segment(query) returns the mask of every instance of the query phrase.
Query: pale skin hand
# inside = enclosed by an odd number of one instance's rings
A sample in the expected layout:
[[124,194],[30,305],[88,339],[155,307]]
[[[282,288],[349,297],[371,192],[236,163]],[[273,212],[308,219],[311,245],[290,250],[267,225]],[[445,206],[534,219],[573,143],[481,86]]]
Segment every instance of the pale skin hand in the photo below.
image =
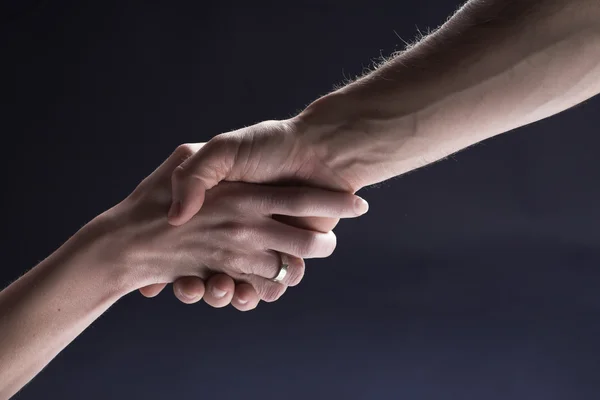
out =
[[[228,299],[236,305],[243,311],[247,310],[243,305],[258,303],[258,295],[255,289],[250,285],[242,283],[236,284],[231,277],[225,274],[215,273],[205,281],[200,278],[191,276],[178,278],[173,284],[173,290],[176,297],[182,302],[186,304],[192,304],[197,303],[200,299],[204,299],[208,305],[215,307],[223,307],[229,304]],[[158,295],[166,287],[167,283],[158,283],[142,287],[139,290],[142,295],[148,298],[152,298]],[[196,143],[185,147],[180,153],[181,158],[180,162],[184,161],[200,149],[206,143]]]
[[[356,196],[307,188],[261,186],[238,183],[225,183],[207,193],[203,210],[183,227],[174,227],[168,224],[165,216],[171,200],[171,173],[190,149],[184,145],[138,186],[130,196],[86,225],[54,253],[0,293],[0,399],[9,398],[30,380],[66,346],[121,297],[142,287],[162,282],[171,282],[183,276],[203,278],[220,271],[239,280],[237,293],[245,302],[232,304],[239,310],[253,309],[261,298],[274,302],[288,286],[298,284],[305,270],[302,257],[324,257],[330,255],[336,245],[334,233],[319,233],[290,226],[272,219],[272,213],[299,217],[310,216],[342,218],[357,216],[365,211],[364,202]],[[277,273],[281,262],[276,251],[285,253],[290,266],[284,282],[276,283],[271,280]],[[231,286],[226,295],[219,297],[206,293],[207,302],[216,307],[229,304],[234,291]],[[233,285],[231,278],[227,278],[227,284]],[[201,294],[191,301],[201,299]]]
[[[210,305],[214,307],[223,307],[232,302],[236,308],[242,311],[251,309],[244,304],[255,304],[256,299],[268,300],[257,293],[254,287],[238,280],[237,284],[229,275],[216,273],[207,279],[206,284],[202,278],[191,276],[178,278],[173,284],[173,290],[177,298],[184,303],[193,304],[203,298]],[[339,221],[339,218],[312,216],[296,217],[288,215],[274,215],[273,218],[286,224],[318,232],[325,233],[332,231]],[[176,163],[182,163],[203,147],[205,142],[179,146]],[[157,283],[140,288],[141,294],[148,298],[155,297],[165,288],[166,283]],[[299,192],[298,197],[306,196],[302,188],[292,189]],[[361,212],[366,212],[369,204],[361,203],[364,208]],[[289,184],[294,180],[284,181]]]
[[365,186],[382,181],[433,162],[485,139],[561,112],[599,93],[600,83],[600,1],[594,0],[472,0],[436,31],[365,77],[317,100],[299,115],[289,120],[264,122],[251,127],[219,135],[177,169],[173,176],[173,200],[168,221],[175,226],[183,224],[202,207],[206,190],[224,180],[254,182],[295,181],[330,189],[354,192]]

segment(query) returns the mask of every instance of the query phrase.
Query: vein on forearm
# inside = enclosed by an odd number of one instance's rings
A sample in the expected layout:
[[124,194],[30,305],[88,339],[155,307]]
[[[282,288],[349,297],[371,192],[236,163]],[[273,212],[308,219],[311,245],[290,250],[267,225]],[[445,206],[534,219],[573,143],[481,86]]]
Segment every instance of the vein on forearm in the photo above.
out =
[[[380,139],[388,144],[394,139],[397,151],[397,172],[402,173],[437,160],[489,137],[541,119],[564,110],[600,92],[600,80],[594,78],[600,75],[600,36],[597,20],[591,18],[599,15],[600,2],[586,0],[574,1],[557,0],[541,1],[520,0],[504,1],[470,1],[437,30],[382,65],[377,70],[340,90],[360,103],[360,113],[363,125],[387,125],[400,132],[400,136],[387,133]],[[398,120],[415,120],[414,131],[396,128]]]

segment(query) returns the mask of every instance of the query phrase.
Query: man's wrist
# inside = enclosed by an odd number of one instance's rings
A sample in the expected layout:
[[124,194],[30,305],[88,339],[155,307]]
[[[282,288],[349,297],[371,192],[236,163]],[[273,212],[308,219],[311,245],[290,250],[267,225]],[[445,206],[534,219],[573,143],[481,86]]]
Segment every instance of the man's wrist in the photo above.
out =
[[361,188],[390,178],[404,172],[399,150],[406,141],[416,135],[415,114],[377,115],[368,96],[360,97],[350,91],[337,91],[322,97],[311,104],[301,113],[292,120],[302,137],[314,150],[320,160],[343,177],[355,191]]

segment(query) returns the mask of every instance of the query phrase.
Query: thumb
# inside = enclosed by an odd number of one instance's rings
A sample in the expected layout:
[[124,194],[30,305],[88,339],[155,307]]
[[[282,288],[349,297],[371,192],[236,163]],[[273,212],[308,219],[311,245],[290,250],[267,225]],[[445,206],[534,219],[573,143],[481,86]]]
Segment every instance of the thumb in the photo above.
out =
[[208,142],[195,154],[173,170],[172,179],[172,203],[168,215],[169,223],[176,226],[182,225],[191,219],[201,208],[204,201],[206,191],[210,189],[229,176],[234,166],[239,145],[237,140],[232,136],[219,135]]

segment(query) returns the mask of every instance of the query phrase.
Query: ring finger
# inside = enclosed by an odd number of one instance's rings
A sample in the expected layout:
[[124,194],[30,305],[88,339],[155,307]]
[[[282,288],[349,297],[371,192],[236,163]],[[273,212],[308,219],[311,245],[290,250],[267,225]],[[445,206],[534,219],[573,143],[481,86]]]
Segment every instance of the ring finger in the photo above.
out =
[[256,257],[248,261],[250,273],[256,276],[287,286],[295,286],[301,282],[305,272],[305,263],[303,259],[286,254],[277,252],[272,250],[269,250]]

